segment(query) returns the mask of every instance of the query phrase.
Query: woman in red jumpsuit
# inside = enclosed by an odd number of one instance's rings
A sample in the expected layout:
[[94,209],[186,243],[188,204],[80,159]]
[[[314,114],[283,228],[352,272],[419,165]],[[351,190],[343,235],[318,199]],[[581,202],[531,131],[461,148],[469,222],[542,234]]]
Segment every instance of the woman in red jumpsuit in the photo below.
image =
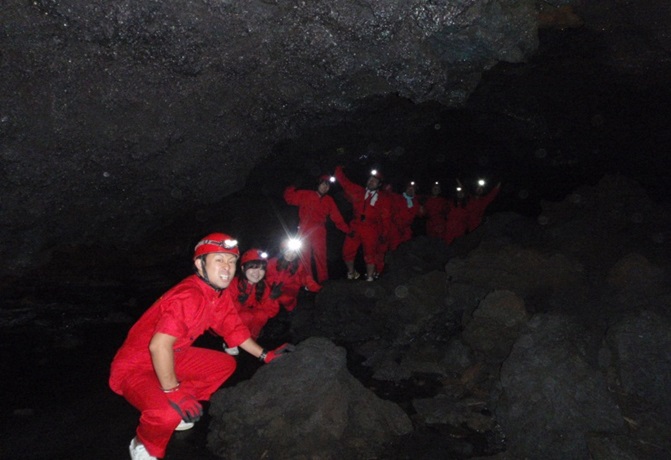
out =
[[389,198],[383,194],[378,193],[382,180],[382,175],[373,169],[365,187],[361,186],[352,182],[344,175],[342,167],[338,166],[335,170],[335,176],[342,186],[347,200],[352,204],[353,212],[353,217],[349,224],[351,232],[346,237],[343,246],[343,258],[348,270],[348,279],[357,279],[359,275],[354,268],[354,263],[359,247],[363,247],[363,256],[366,267],[366,281],[374,281],[375,265],[376,261],[385,254],[379,254],[381,247],[380,243],[386,241],[391,224],[391,207]]
[[426,235],[433,238],[441,238],[444,236],[448,210],[449,202],[447,198],[441,196],[441,185],[436,181],[432,186],[431,191],[431,195],[428,197],[423,205],[423,214],[426,218]]
[[270,362],[284,351],[291,349],[286,344],[273,351],[267,352],[250,337],[250,332],[241,321],[230,299],[224,294],[234,277],[239,252],[236,240],[222,233],[213,233],[202,239],[196,246],[193,257],[196,274],[187,277],[168,291],[151,306],[132,327],[112,362],[109,383],[111,389],[123,397],[141,412],[136,434],[129,447],[131,459],[154,459],[163,457],[172,434],[177,429],[190,429],[203,413],[200,401],[207,400],[235,370],[236,362],[232,357],[214,350],[192,347],[192,343],[208,329],[221,336],[230,344],[238,346],[265,362]]
[[[241,320],[248,328],[253,339],[257,339],[268,320],[279,313],[279,304],[277,300],[277,294],[271,292],[271,288],[265,279],[267,264],[267,254],[259,249],[250,249],[241,256],[241,274],[232,282],[228,292],[234,303]],[[227,352],[236,354],[236,350],[228,348]]]
[[331,176],[321,176],[316,190],[297,190],[293,185],[284,190],[284,198],[286,203],[299,207],[299,235],[303,243],[304,248],[302,262],[308,273],[312,273],[312,257],[314,257],[318,282],[322,283],[328,279],[327,258],[327,246],[325,222],[328,217],[339,230],[346,234],[350,232],[349,226],[345,222],[333,199],[329,194]]
[[268,264],[267,275],[268,282],[276,289],[280,289],[281,292],[278,298],[279,305],[289,312],[293,311],[297,304],[298,295],[301,289],[304,288],[311,292],[319,292],[322,286],[316,282],[309,272],[305,268],[303,264],[299,263],[299,241],[290,239],[282,243],[280,256],[269,260]]

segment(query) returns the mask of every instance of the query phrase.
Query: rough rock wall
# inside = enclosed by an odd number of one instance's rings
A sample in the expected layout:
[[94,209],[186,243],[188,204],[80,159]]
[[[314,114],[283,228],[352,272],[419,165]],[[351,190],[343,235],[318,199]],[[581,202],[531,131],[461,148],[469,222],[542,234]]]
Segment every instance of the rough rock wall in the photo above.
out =
[[155,1],[7,0],[2,4],[0,44],[0,155],[2,160],[0,252],[3,274],[16,273],[46,259],[51,247],[67,244],[103,244],[111,248],[129,246],[167,221],[176,211],[204,206],[242,187],[247,173],[280,140],[311,124],[319,114],[347,113],[363,98],[394,93],[416,102],[435,100],[448,105],[461,104],[477,84],[482,71],[502,60],[518,62],[529,56],[537,47],[535,2],[503,0],[323,1]]

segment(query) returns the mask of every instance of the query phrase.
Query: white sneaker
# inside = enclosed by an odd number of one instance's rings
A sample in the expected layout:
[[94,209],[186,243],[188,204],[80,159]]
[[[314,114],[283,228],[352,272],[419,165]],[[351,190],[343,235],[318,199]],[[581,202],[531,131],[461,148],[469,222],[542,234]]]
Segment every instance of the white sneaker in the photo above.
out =
[[359,278],[360,276],[360,275],[357,271],[353,271],[355,272],[349,273],[347,275],[348,280],[355,280]]
[[224,351],[228,354],[234,356],[239,355],[239,349],[240,348],[236,347],[227,348],[225,346]]
[[175,429],[174,431],[185,431],[189,430],[193,428],[195,424],[192,422],[186,422],[182,419],[179,424]]
[[151,456],[147,451],[144,445],[137,440],[137,437],[134,437],[129,445],[129,449],[131,460],[157,460],[157,457]]
[[366,280],[367,282],[371,282],[375,281],[375,278],[372,276],[367,276]]

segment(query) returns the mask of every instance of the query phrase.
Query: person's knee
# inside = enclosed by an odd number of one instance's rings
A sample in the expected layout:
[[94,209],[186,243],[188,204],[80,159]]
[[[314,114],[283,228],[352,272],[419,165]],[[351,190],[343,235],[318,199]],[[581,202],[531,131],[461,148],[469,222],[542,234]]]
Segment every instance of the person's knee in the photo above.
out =
[[151,426],[160,427],[164,427],[167,429],[172,430],[182,419],[178,412],[168,404],[166,398],[166,405],[143,411],[140,418],[141,423]]
[[234,372],[237,367],[237,361],[231,355],[225,354],[221,358],[219,365],[207,376],[210,380],[217,381],[220,383],[222,383],[230,377]]

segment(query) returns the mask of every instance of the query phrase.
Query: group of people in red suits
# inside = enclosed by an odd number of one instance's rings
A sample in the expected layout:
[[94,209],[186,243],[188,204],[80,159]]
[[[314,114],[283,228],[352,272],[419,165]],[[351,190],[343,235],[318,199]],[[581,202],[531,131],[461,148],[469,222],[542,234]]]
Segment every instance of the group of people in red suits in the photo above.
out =
[[440,183],[436,182],[432,185],[431,192],[423,204],[423,214],[426,218],[426,234],[430,237],[443,239],[449,245],[457,238],[475,230],[481,225],[487,208],[500,192],[501,184],[498,184],[485,193],[486,184],[483,179],[479,179],[473,194],[467,195],[464,187],[458,179],[454,197],[448,198],[442,195],[442,189]]
[[[289,186],[284,193],[286,203],[299,207],[299,224],[298,233],[305,246],[301,257],[308,273],[312,273],[312,258],[314,258],[318,282],[322,283],[328,279],[327,256],[326,222],[329,218],[339,230],[345,233],[341,256],[347,268],[347,279],[357,279],[361,276],[354,267],[356,257],[360,248],[366,268],[365,277],[366,281],[374,281],[384,270],[385,254],[413,237],[413,222],[419,217],[426,218],[426,234],[431,237],[439,238],[450,244],[457,238],[476,229],[482,222],[486,209],[500,192],[500,183],[485,193],[485,180],[479,180],[474,192],[468,196],[459,180],[453,199],[443,196],[440,182],[432,184],[431,193],[428,197],[418,197],[416,182],[408,182],[401,193],[395,193],[389,184],[383,187],[383,175],[377,170],[372,170],[364,186],[353,182],[345,174],[342,166],[336,166],[333,177],[323,176],[319,178],[316,190],[297,190],[295,186]],[[331,184],[337,181],[341,186],[345,197],[352,207],[352,216],[349,223],[345,222],[333,198],[328,194]]]
[[[191,429],[204,413],[201,401],[206,401],[236,369],[236,360],[228,355],[237,355],[240,348],[264,363],[270,363],[294,348],[289,343],[268,351],[257,342],[267,321],[283,310],[290,312],[295,309],[301,289],[319,293],[328,276],[325,220],[330,219],[338,229],[346,234],[341,252],[350,280],[361,277],[354,267],[355,257],[362,247],[367,281],[374,281],[384,268],[384,255],[412,237],[412,228],[416,217],[426,217],[426,234],[450,242],[480,225],[487,207],[500,191],[500,184],[484,194],[485,183],[480,183],[472,196],[467,197],[460,183],[454,199],[443,198],[439,182],[432,185],[431,196],[419,199],[414,181],[407,183],[402,193],[397,194],[389,187],[384,188],[382,174],[374,169],[363,186],[352,182],[338,165],[334,177],[320,176],[316,190],[298,190],[292,186],[284,191],[285,202],[299,207],[299,239],[283,241],[278,257],[269,258],[267,253],[255,247],[240,254],[237,240],[227,234],[213,233],[202,238],[194,248],[193,259],[194,273],[173,287],[154,303],[133,326],[112,362],[109,382],[110,388],[140,411],[140,420],[128,450],[132,459],[152,460],[163,457],[173,432]],[[346,222],[329,192],[333,180],[337,180],[352,208],[352,219]],[[225,352],[191,346],[204,331],[211,331],[222,337]],[[315,260],[317,279],[312,276],[311,258]]]

